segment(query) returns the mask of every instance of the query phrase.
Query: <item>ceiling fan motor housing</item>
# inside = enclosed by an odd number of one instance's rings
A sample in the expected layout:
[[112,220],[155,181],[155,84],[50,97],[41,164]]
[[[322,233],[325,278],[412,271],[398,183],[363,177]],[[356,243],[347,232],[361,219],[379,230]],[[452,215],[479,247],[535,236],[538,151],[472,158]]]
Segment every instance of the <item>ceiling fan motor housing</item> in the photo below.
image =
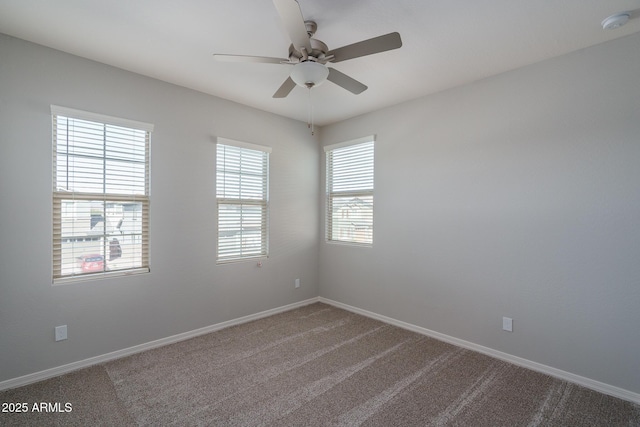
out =
[[327,62],[325,59],[326,54],[329,50],[326,44],[319,40],[312,38],[311,37],[310,42],[312,50],[311,52],[307,52],[306,59],[304,53],[299,51],[292,44],[289,48],[289,60],[294,63],[301,62],[306,60],[310,60],[323,63]]

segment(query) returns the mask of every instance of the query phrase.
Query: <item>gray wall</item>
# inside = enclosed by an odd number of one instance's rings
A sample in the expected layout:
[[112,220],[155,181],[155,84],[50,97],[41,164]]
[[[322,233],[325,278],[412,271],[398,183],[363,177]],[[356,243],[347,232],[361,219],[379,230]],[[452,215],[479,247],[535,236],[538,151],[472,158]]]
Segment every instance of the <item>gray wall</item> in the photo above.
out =
[[[320,292],[321,296],[638,393],[640,385],[640,33],[625,38],[322,128],[321,142],[326,145],[376,133],[374,246],[366,248],[320,243]],[[502,315],[514,318],[514,333],[501,332]]]
[[[319,295],[629,390],[640,393],[640,309],[640,139],[640,34],[322,128],[320,138],[324,145],[376,134],[376,198],[374,247],[366,248],[326,244],[318,232],[322,230],[323,160],[317,142],[304,124],[0,35],[0,370],[2,381],[299,301]],[[57,286],[51,286],[51,104],[153,123],[151,191],[152,272],[146,275]],[[251,262],[215,266],[215,186],[213,160],[215,135],[271,146],[271,255],[260,270]],[[53,327],[68,324],[69,340],[54,343]],[[514,333],[501,332],[501,316],[514,317]],[[295,291],[292,281],[301,277],[303,286]]]
[[[0,39],[0,381],[118,350],[317,296],[319,197],[319,153],[317,140],[311,137],[305,124],[267,113],[1,35]],[[51,185],[51,124],[50,103],[155,124],[151,147],[151,274],[57,286],[51,285]],[[216,217],[214,160],[216,135],[273,147],[270,180],[270,256],[259,269],[254,261],[217,266],[215,262]],[[68,324],[69,340],[54,343],[54,326]],[[301,278],[302,287],[294,290],[294,278]]]

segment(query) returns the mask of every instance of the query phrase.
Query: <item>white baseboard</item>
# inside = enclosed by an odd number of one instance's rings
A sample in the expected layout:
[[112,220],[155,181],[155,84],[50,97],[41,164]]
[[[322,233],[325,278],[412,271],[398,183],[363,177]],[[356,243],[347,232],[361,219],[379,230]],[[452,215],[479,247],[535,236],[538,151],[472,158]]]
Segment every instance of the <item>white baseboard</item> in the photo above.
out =
[[318,302],[319,296],[309,299],[253,314],[197,329],[116,351],[75,362],[0,382],[0,391],[19,387],[61,375],[84,368],[117,359],[134,354],[192,338],[229,327],[241,324],[287,311]]
[[472,350],[542,373],[583,386],[590,389],[625,400],[640,404],[640,394],[568,372],[545,365],[526,359],[473,343],[418,326],[345,304],[322,297],[318,297],[318,301],[368,317],[424,335],[429,336],[454,345]]

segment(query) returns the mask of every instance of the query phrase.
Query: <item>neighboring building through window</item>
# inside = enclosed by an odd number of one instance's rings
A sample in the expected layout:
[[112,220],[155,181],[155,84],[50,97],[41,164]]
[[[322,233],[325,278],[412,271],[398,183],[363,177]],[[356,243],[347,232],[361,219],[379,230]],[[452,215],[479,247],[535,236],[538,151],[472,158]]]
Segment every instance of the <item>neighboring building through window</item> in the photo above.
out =
[[371,245],[373,241],[374,171],[374,136],[362,139],[333,145],[325,146],[326,158],[326,185],[327,195],[326,204],[327,208],[326,217],[326,241]]
[[218,223],[217,258],[218,263],[248,258],[268,256],[268,184],[270,148],[252,144],[218,138],[216,154],[216,184]]
[[150,135],[153,125],[60,107],[52,105],[53,135],[53,283],[97,276],[149,272],[149,155]]

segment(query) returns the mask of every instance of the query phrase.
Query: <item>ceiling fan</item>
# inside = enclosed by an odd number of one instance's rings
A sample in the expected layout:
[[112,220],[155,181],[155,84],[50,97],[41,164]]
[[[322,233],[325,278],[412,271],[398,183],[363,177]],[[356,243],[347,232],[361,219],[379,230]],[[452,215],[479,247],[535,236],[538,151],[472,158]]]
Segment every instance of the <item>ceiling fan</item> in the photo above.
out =
[[334,63],[399,48],[403,45],[399,33],[395,32],[373,38],[331,50],[322,41],[312,38],[318,28],[314,21],[305,21],[297,0],[273,0],[276,9],[292,42],[289,48],[289,58],[277,58],[257,56],[214,54],[214,58],[219,61],[260,63],[293,65],[293,69],[290,75],[274,94],[272,98],[285,98],[296,85],[309,88],[317,86],[327,80],[355,94],[360,94],[368,87],[360,82],[333,68],[328,68],[327,63]]

